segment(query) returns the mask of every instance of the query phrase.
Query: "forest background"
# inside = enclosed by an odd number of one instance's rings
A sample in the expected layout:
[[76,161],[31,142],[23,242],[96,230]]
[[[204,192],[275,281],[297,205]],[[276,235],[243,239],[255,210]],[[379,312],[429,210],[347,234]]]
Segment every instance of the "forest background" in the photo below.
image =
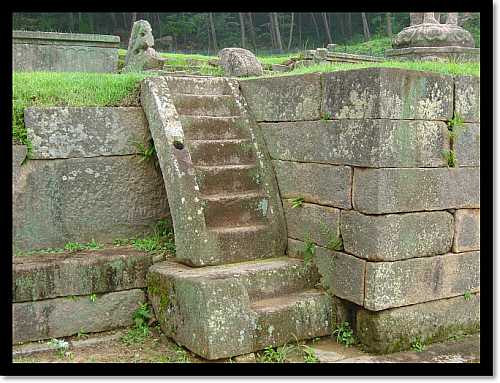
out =
[[[116,35],[120,37],[120,47],[126,50],[132,26],[136,20],[143,19],[149,21],[155,39],[167,36],[172,36],[172,52],[212,55],[216,55],[219,50],[226,47],[240,47],[248,49],[259,55],[288,53],[310,48],[325,47],[330,43],[338,44],[337,52],[356,53],[384,57],[395,35],[410,24],[410,13],[364,12],[355,13],[327,12],[312,13],[278,12],[259,13],[255,12],[224,12],[214,13],[178,12],[174,13],[158,12],[113,12],[101,13],[79,12],[54,13],[14,12],[12,16],[13,30],[66,32]],[[476,48],[480,48],[480,20],[479,13],[465,12],[459,14],[458,24],[471,32],[475,40]],[[441,22],[445,21],[445,14],[441,13]]]

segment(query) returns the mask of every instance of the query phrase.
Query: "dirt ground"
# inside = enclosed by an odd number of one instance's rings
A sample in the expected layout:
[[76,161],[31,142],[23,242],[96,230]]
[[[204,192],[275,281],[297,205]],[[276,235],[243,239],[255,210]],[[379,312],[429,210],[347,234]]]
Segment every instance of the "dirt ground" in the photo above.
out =
[[105,332],[60,338],[57,340],[68,342],[68,348],[58,348],[52,341],[48,340],[13,346],[13,363],[20,363],[207,363],[260,362],[321,362],[311,357],[307,350],[311,347],[334,354],[338,359],[355,358],[365,354],[360,347],[353,346],[345,347],[329,336],[303,341],[288,343],[295,349],[285,353],[280,349],[262,351],[244,356],[214,361],[203,359],[164,335],[155,327],[149,327],[150,333],[145,337],[135,337],[125,328]]

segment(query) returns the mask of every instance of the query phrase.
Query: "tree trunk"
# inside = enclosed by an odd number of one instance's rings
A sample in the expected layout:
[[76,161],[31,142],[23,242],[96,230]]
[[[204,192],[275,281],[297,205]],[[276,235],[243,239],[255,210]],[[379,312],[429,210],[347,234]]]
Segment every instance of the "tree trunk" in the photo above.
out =
[[124,30],[127,30],[128,29],[127,25],[126,14],[127,13],[123,12],[123,18],[124,26]]
[[271,12],[269,12],[269,16],[270,20],[269,26],[271,42],[272,49],[275,50],[277,49],[276,41],[275,36],[275,30],[274,25],[273,16]]
[[364,41],[366,42],[371,40],[370,33],[368,27],[367,18],[366,20],[366,15],[363,11],[363,13],[361,13],[363,23],[364,37]]
[[[209,24],[210,23],[206,22],[207,30],[208,49],[209,51],[211,47],[210,31]],[[205,13],[205,22],[207,18],[207,13]]]
[[386,23],[387,37],[391,38],[392,36],[392,26],[390,17],[390,13],[386,13]]
[[117,22],[116,17],[114,12],[110,12],[109,15],[110,22],[108,26],[108,34],[112,35],[116,33],[117,27]]
[[312,19],[316,28],[317,35],[318,41],[318,45],[321,41],[321,39],[320,38],[318,26],[315,20],[315,18],[312,12],[311,13]]
[[328,40],[330,44],[332,44],[332,40],[328,24],[326,12],[322,12],[323,20],[327,34]]
[[217,52],[217,46],[215,30],[213,22],[212,14],[213,13],[209,12],[209,17],[212,34],[212,40],[214,48]]
[[337,12],[337,16],[340,30],[341,34],[343,40],[345,40],[345,32],[343,23],[342,19],[341,14]]
[[276,33],[276,38],[278,45],[280,54],[283,54],[283,47],[280,33],[279,28],[279,26],[277,18],[277,13],[275,12],[273,13],[275,29]]
[[299,47],[302,47],[302,43],[301,26],[301,13],[299,12],[299,40]]
[[250,33],[252,44],[254,51],[255,53],[256,51],[256,46],[254,37],[253,26],[251,14],[249,11],[248,16]]
[[73,13],[71,12],[68,13],[69,19],[69,31],[72,32],[73,32],[74,26],[74,20]]
[[290,50],[291,46],[293,31],[294,16],[294,12],[292,12],[291,20],[290,33],[288,45],[288,48],[286,49]]
[[244,50],[245,48],[245,33],[244,26],[243,13],[241,12],[239,12],[240,25],[241,37],[241,46]]
[[59,32],[63,32],[62,27],[63,29],[63,23],[64,13],[61,12],[59,15],[59,19],[58,30]]
[[348,32],[349,40],[352,40],[352,28],[351,17],[351,13],[348,13]]
[[133,12],[131,18],[129,37],[129,42],[130,40],[130,39],[132,32],[133,26],[136,20],[137,16],[137,12]]

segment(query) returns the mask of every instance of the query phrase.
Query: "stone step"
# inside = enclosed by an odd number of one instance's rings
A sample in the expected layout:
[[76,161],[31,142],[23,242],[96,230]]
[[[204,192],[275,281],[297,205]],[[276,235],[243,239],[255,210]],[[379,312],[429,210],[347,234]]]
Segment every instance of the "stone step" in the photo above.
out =
[[208,228],[207,232],[213,235],[217,240],[223,263],[237,262],[275,257],[277,252],[277,247],[275,242],[270,237],[270,226],[266,224],[264,225],[257,225],[233,227],[216,227]]
[[189,77],[179,77],[175,78],[169,78],[167,82],[170,90],[172,94],[184,94],[207,95],[230,95],[232,91],[229,83],[223,78],[213,78],[205,79],[207,78],[200,79]]
[[255,163],[255,148],[250,139],[232,139],[230,140],[193,140],[187,141],[192,163],[195,167],[196,166],[238,165],[243,165]]
[[[205,223],[207,228],[220,227],[229,227],[248,226],[258,224],[265,224],[269,206],[268,197],[261,193],[257,192],[243,192],[238,193],[215,195],[206,195],[201,197],[204,203]],[[246,245],[242,243],[241,246]]]
[[179,115],[210,116],[214,117],[235,116],[240,116],[242,112],[235,99],[232,95],[204,95],[182,94],[174,94],[172,97],[174,104]]
[[245,122],[245,117],[224,117],[202,116],[180,116],[180,120],[186,139],[191,140],[234,139],[252,138],[248,130],[243,129]]
[[209,359],[217,359],[254,352],[270,346],[274,347],[295,339],[294,334],[299,340],[330,334],[334,329],[334,321],[331,301],[327,294],[318,292],[313,289],[318,280],[317,271],[312,263],[304,263],[296,259],[282,257],[200,268],[194,268],[171,262],[161,262],[150,267],[148,275],[148,295],[153,305],[156,316],[164,333],[202,357]]
[[198,166],[196,166],[194,168],[199,189],[202,195],[207,195],[229,193],[248,191],[257,191],[260,187],[261,169],[256,165],[253,164],[249,165]]

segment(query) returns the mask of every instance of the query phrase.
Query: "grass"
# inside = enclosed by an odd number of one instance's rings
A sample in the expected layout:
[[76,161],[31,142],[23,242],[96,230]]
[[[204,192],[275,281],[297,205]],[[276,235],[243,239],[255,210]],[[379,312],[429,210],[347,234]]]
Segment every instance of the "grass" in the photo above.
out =
[[140,73],[130,73],[121,75],[101,73],[62,73],[41,71],[27,73],[13,72],[12,85],[12,142],[28,145],[28,141],[24,124],[24,108],[31,106],[125,106],[138,105],[139,89],[138,81],[147,76]]

